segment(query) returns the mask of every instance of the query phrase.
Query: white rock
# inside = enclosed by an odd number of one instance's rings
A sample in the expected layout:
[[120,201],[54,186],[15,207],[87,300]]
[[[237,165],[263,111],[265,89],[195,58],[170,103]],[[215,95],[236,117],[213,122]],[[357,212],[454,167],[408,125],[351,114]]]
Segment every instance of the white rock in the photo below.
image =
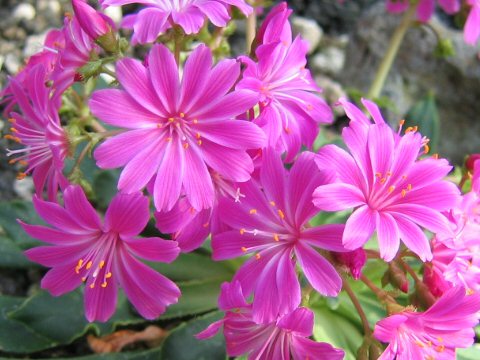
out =
[[115,24],[119,25],[122,19],[122,8],[119,6],[109,6],[111,7],[107,7],[103,12],[112,19],[115,23]]
[[42,34],[28,36],[26,40],[25,45],[23,52],[24,57],[27,58],[43,50],[43,46],[48,30],[47,32],[41,33]]
[[17,5],[13,11],[12,15],[14,19],[18,20],[28,20],[26,21],[32,20],[35,18],[36,12],[35,8],[30,4],[28,3],[19,3],[21,4]]
[[348,98],[348,96],[345,90],[340,83],[335,81],[328,77],[322,75],[318,75],[320,76],[315,77],[315,83],[323,89],[322,95],[326,100],[329,104],[333,105],[332,108],[336,116],[341,116],[345,114],[344,108],[341,106],[334,106],[338,101],[341,97]]
[[312,54],[318,46],[323,36],[323,32],[322,28],[318,25],[316,21],[309,19],[301,17],[292,17],[292,28],[294,35],[300,34],[304,40],[305,39],[308,42],[309,46],[308,54]]
[[4,65],[9,74],[13,75],[17,73],[19,71],[21,64],[19,59],[15,54],[11,53],[10,53],[5,56],[5,58]]
[[329,46],[324,49],[319,53],[313,56],[311,60],[311,67],[314,73],[335,75],[340,73],[344,67],[345,61],[345,51],[337,47]]
[[57,16],[61,14],[61,5],[59,1],[55,0],[37,0],[37,9],[42,12],[46,13],[52,16]]
[[34,190],[34,186],[33,181],[31,176],[27,176],[27,177],[21,180],[15,180],[13,186],[15,193],[22,199],[27,200],[31,200]]

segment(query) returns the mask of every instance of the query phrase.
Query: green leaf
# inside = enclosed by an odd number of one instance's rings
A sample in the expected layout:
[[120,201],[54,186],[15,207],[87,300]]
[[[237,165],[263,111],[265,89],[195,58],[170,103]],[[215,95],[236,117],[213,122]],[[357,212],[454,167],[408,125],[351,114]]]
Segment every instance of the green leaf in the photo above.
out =
[[480,359],[480,344],[474,344],[472,347],[464,349],[457,349],[457,352],[456,352],[458,360],[476,360]]
[[117,170],[112,170],[106,171],[99,172],[94,176],[93,185],[93,190],[95,197],[96,202],[99,208],[106,209],[114,196],[116,195],[117,191],[117,184],[120,172]]
[[[143,351],[112,353],[98,354],[86,356],[77,357],[61,358],[54,358],[57,360],[160,360],[161,347],[157,347],[149,350]],[[0,356],[0,360],[7,360],[7,358],[1,358]],[[46,359],[38,359],[41,360],[50,360],[51,358]],[[8,360],[12,360],[9,357]]]
[[186,254],[181,254],[172,264],[158,263],[147,263],[153,268],[174,281],[188,281],[193,280],[216,279],[225,281],[230,280],[233,275],[233,270],[227,266],[227,262],[215,262],[208,256],[196,253],[188,253]]
[[405,118],[406,121],[404,125],[404,129],[410,126],[418,126],[419,132],[430,139],[429,146],[432,153],[437,153],[440,127],[440,120],[438,110],[436,103],[435,96],[433,93],[429,93],[427,96],[415,103],[411,109],[408,112]]
[[83,294],[79,289],[59,297],[53,297],[48,293],[43,291],[39,292],[28,299],[16,309],[8,313],[7,318],[20,322],[33,331],[48,339],[53,345],[68,344],[80,337],[90,330],[99,335],[100,334],[110,333],[117,325],[122,324],[122,325],[134,323],[143,322],[144,320],[134,315],[130,310],[128,302],[124,296],[119,296],[116,314],[107,322],[102,324],[92,323],[88,323],[85,318],[83,306]]
[[40,335],[31,330],[19,322],[7,317],[7,313],[14,310],[23,303],[25,299],[23,298],[8,296],[2,295],[4,296],[0,296],[0,351],[15,353],[28,353],[42,350],[56,345],[51,340]]
[[225,360],[226,358],[224,337],[220,333],[208,340],[198,340],[193,336],[203,330],[215,321],[219,320],[223,316],[220,312],[215,312],[182,324],[172,331],[165,340],[162,347],[161,360]]
[[35,264],[29,261],[23,253],[22,249],[11,239],[4,236],[0,236],[0,267],[9,268],[23,268],[35,266]]
[[43,223],[35,211],[32,202],[28,201],[12,201],[10,202],[0,202],[0,225],[5,235],[9,238],[23,250],[42,243],[32,238],[24,232],[22,227],[15,220],[20,219],[25,222],[35,224]]
[[313,333],[315,340],[329,343],[335,347],[342,348],[345,352],[345,360],[355,360],[357,350],[361,345],[363,341],[363,336],[357,326],[353,324],[350,320],[333,311],[326,306],[321,306],[317,305],[312,308],[315,314],[315,323]]
[[183,317],[190,315],[199,314],[207,312],[217,308],[217,305],[221,281],[217,279],[211,279],[207,280],[199,280],[178,284],[180,288],[182,295],[180,298],[178,303],[170,306],[167,310],[160,318],[163,319],[167,319]]

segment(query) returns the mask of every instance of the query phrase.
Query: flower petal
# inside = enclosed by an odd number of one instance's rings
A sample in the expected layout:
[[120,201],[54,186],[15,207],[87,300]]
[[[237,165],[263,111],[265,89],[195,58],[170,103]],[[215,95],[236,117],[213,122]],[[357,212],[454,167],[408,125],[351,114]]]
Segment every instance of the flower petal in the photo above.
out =
[[92,206],[88,201],[86,197],[84,192],[80,186],[76,185],[67,187],[64,191],[64,205],[67,212],[75,215],[74,220],[78,223],[83,227],[88,229],[97,230],[101,229],[101,223],[100,219],[98,215]]
[[395,216],[397,218],[400,216],[404,217],[417,224],[433,232],[448,232],[450,228],[448,221],[440,212],[435,210],[430,207],[426,206],[410,204],[399,204],[388,207],[388,212]]
[[69,292],[73,290],[82,284],[81,276],[75,273],[75,262],[70,264],[61,266],[57,266],[51,269],[46,273],[41,282],[41,288],[47,290],[54,296],[59,296]]
[[47,223],[62,230],[66,232],[77,234],[83,234],[89,231],[81,227],[74,219],[71,214],[59,205],[55,203],[51,202],[43,201],[35,196],[33,198],[33,204],[36,211]]
[[390,214],[383,212],[377,212],[376,225],[380,252],[380,256],[387,262],[391,261],[394,258],[398,251],[400,243],[399,235],[399,231],[394,218]]
[[128,194],[119,193],[113,198],[105,214],[104,229],[105,232],[114,231],[124,236],[134,236],[139,234],[145,227],[150,217],[149,206],[149,199],[140,193]]
[[116,309],[118,288],[114,277],[112,277],[105,288],[98,284],[92,288],[89,286],[85,287],[84,305],[85,309],[85,316],[89,322],[99,321],[100,322],[105,322],[112,316]]
[[300,240],[303,240],[309,244],[324,250],[339,252],[344,252],[348,251],[342,243],[342,239],[345,225],[341,224],[325,224],[325,225],[308,228],[305,229],[301,234]]
[[376,218],[375,211],[371,210],[367,204],[356,209],[348,219],[346,223],[343,238],[343,243],[346,249],[354,250],[362,246],[370,239],[375,229],[375,224]]
[[180,252],[177,241],[167,240],[157,237],[149,237],[147,238],[124,238],[122,239],[126,244],[127,249],[136,256],[146,260],[159,262],[170,263],[176,259]]
[[[79,244],[81,245],[61,246],[39,246],[25,251],[24,253],[30,260],[47,267],[53,267],[66,265],[68,263],[77,263],[80,258],[85,254],[85,250],[89,247],[89,244]],[[71,271],[74,271],[76,265],[73,265]]]
[[137,42],[142,44],[151,43],[155,42],[155,41],[160,34],[166,30],[168,17],[169,14],[157,8],[153,7],[150,7],[143,9],[138,13],[136,19],[138,20],[133,24],[134,34],[131,41],[135,44]]
[[195,126],[195,130],[203,137],[217,144],[230,148],[243,150],[261,148],[265,145],[266,139],[264,132],[256,125],[252,122],[241,120],[234,120],[230,121],[216,121],[200,122]]
[[324,211],[337,211],[357,207],[366,203],[363,193],[356,187],[352,185],[344,183],[334,183],[332,184],[322,185],[316,188],[313,194],[313,202],[315,206]]
[[404,218],[400,216],[395,216],[395,218],[400,234],[401,239],[407,247],[418,255],[422,261],[429,261],[433,258],[428,239],[424,233],[420,230],[419,226],[415,224],[409,220]]

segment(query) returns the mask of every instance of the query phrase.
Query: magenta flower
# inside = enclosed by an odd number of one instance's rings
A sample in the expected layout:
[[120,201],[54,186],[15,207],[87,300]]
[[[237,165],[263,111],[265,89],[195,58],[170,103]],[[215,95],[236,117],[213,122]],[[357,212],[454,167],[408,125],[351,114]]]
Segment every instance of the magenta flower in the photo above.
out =
[[256,324],[252,316],[252,305],[246,303],[241,286],[239,282],[223,283],[218,307],[225,312],[225,318],[212,324],[206,329],[195,336],[200,339],[206,339],[215,335],[223,324],[223,330],[226,342],[228,356],[237,356],[246,355],[249,360],[303,360],[308,359],[323,360],[339,360],[344,358],[344,350],[334,348],[328,343],[319,343],[309,339],[312,334],[314,322],[314,313],[306,308],[299,308],[267,324]]
[[197,210],[209,208],[214,205],[215,195],[210,169],[229,181],[243,182],[249,180],[254,164],[245,150],[264,146],[265,138],[263,133],[255,124],[234,118],[250,109],[257,101],[257,95],[245,89],[228,93],[237,79],[240,71],[240,64],[233,60],[222,60],[213,69],[211,51],[204,45],[198,46],[186,61],[181,84],[179,79],[177,65],[171,52],[164,45],[154,45],[148,59],[148,68],[135,60],[127,58],[117,62],[117,76],[124,90],[110,89],[95,91],[90,102],[91,112],[108,124],[128,128],[128,131],[107,140],[97,148],[94,155],[100,168],[113,168],[125,166],[119,180],[118,188],[126,193],[136,192],[152,181],[155,206],[158,211],[169,211],[184,192],[189,202]]
[[105,35],[111,31],[111,27],[103,15],[99,13],[93,8],[84,0],[72,0],[72,5],[76,19],[77,19],[83,31],[88,34],[91,39],[95,40],[100,37]]
[[480,36],[480,0],[467,0],[467,2],[471,7],[470,11],[465,24],[464,29],[464,39],[467,44],[474,45],[476,44]]
[[117,194],[108,207],[103,223],[87,200],[80,186],[69,186],[64,192],[64,207],[34,198],[34,206],[39,215],[54,228],[21,223],[25,231],[31,236],[52,245],[29,249],[25,252],[29,259],[51,268],[42,280],[41,286],[56,297],[71,291],[85,282],[85,306],[86,318],[90,321],[106,321],[112,316],[116,307],[118,284],[122,287],[128,298],[143,317],[152,320],[165,311],[166,306],[177,302],[180,292],[177,286],[171,281],[142,263],[137,258],[153,261],[172,262],[180,252],[176,242],[159,238],[141,238],[137,237],[149,220],[149,203],[148,198],[139,193],[133,194]]
[[132,43],[145,43],[154,42],[159,35],[175,25],[182,27],[186,34],[196,34],[204,24],[206,17],[216,26],[221,27],[225,27],[230,19],[229,6],[236,6],[244,15],[249,15],[253,9],[243,0],[133,0],[100,0],[102,6],[118,6],[135,3],[143,4],[147,6],[136,14],[124,17],[123,27],[133,28],[134,32],[132,39]]
[[288,22],[289,11],[283,3],[272,10],[272,15],[267,16],[267,25],[261,29],[263,44],[256,49],[257,63],[247,57],[242,57],[242,61],[247,65],[242,80],[237,84],[236,89],[247,89],[257,92],[260,98],[260,114],[253,121],[261,127],[267,135],[269,146],[281,151],[287,151],[287,162],[292,161],[299,151],[302,144],[310,148],[318,134],[319,128],[319,123],[331,123],[333,119],[333,114],[330,108],[318,94],[321,90],[314,82],[309,70],[305,68],[308,44],[299,37],[292,41],[290,24]]
[[328,181],[323,173],[319,172],[314,163],[314,154],[304,151],[294,164],[288,174],[279,155],[270,149],[264,152],[259,182],[253,180],[238,185],[244,197],[238,202],[225,198],[220,199],[218,210],[222,221],[233,230],[212,234],[213,259],[219,260],[232,258],[247,254],[254,254],[239,270],[233,279],[239,281],[247,296],[255,293],[253,308],[253,319],[257,322],[270,322],[278,316],[287,314],[297,308],[301,301],[300,286],[294,266],[298,262],[310,284],[323,295],[336,296],[341,289],[342,281],[335,269],[315,248],[333,251],[345,251],[341,243],[344,225],[337,224],[309,227],[308,222],[317,212],[312,203],[311,194],[315,188]]
[[19,143],[24,147],[7,151],[7,156],[15,156],[9,163],[17,163],[26,166],[24,172],[19,173],[18,178],[22,179],[28,174],[32,174],[37,196],[42,196],[45,189],[50,201],[56,201],[58,189],[66,187],[68,183],[62,172],[64,165],[64,161],[68,153],[68,140],[64,130],[60,125],[60,120],[58,116],[59,104],[50,98],[50,89],[45,86],[46,70],[42,64],[38,64],[29,71],[29,81],[21,85],[17,79],[12,78],[10,82],[10,88],[21,113],[11,112],[9,121],[12,123],[11,134],[4,136]]
[[[417,6],[417,19],[422,22],[427,22],[432,16],[435,10],[435,0],[420,0]],[[410,4],[410,0],[387,0],[387,11],[395,13],[403,12],[409,8]],[[457,13],[460,9],[461,5],[460,0],[438,0],[438,3],[443,10],[448,14],[452,14]]]
[[459,199],[459,189],[452,183],[442,180],[452,168],[446,160],[433,157],[418,160],[419,155],[425,154],[426,140],[414,129],[407,129],[403,136],[394,132],[384,121],[376,105],[368,101],[364,101],[364,105],[368,108],[376,123],[371,125],[364,114],[351,103],[344,104],[347,115],[351,120],[349,127],[344,128],[342,136],[351,154],[333,144],[322,147],[318,153],[317,164],[320,169],[334,169],[337,174],[337,182],[320,186],[314,192],[314,203],[319,209],[327,211],[336,211],[354,208],[354,212],[347,220],[343,237],[343,243],[347,249],[356,249],[365,244],[376,229],[381,257],[386,261],[392,260],[397,252],[401,241],[424,261],[432,259],[432,255],[428,240],[421,227],[433,232],[449,231],[447,219],[440,213],[454,207]]
[[455,359],[455,348],[466,348],[473,344],[475,334],[473,328],[478,323],[480,307],[480,294],[466,295],[465,289],[460,286],[447,291],[431,308],[424,312],[414,312],[407,309],[400,313],[391,316],[378,322],[375,327],[374,336],[379,340],[390,344],[378,360],[411,360],[438,359]]

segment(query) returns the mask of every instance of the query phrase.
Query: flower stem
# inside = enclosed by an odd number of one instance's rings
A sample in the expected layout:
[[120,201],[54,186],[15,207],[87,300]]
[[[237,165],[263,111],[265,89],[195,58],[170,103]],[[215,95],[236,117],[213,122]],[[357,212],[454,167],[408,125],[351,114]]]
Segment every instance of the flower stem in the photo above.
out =
[[367,98],[372,99],[378,98],[380,95],[384,86],[386,79],[394,61],[405,36],[413,20],[413,15],[415,14],[417,6],[412,4],[405,13],[399,25],[396,29],[391,39],[387,50],[377,71],[373,82],[367,94]]
[[255,9],[255,7],[251,14],[247,17],[246,24],[246,53],[249,54],[251,50],[252,44],[255,38],[256,32],[257,17]]
[[68,175],[68,177],[71,177],[79,167],[81,163],[91,148],[92,147],[92,143],[90,140],[82,150],[74,165]]
[[370,327],[365,313],[358,299],[350,286],[351,285],[347,282],[349,281],[343,277],[342,278],[343,284],[343,288],[351,299],[352,303],[357,311],[360,317],[364,331],[364,335],[367,336],[371,335],[372,331]]

